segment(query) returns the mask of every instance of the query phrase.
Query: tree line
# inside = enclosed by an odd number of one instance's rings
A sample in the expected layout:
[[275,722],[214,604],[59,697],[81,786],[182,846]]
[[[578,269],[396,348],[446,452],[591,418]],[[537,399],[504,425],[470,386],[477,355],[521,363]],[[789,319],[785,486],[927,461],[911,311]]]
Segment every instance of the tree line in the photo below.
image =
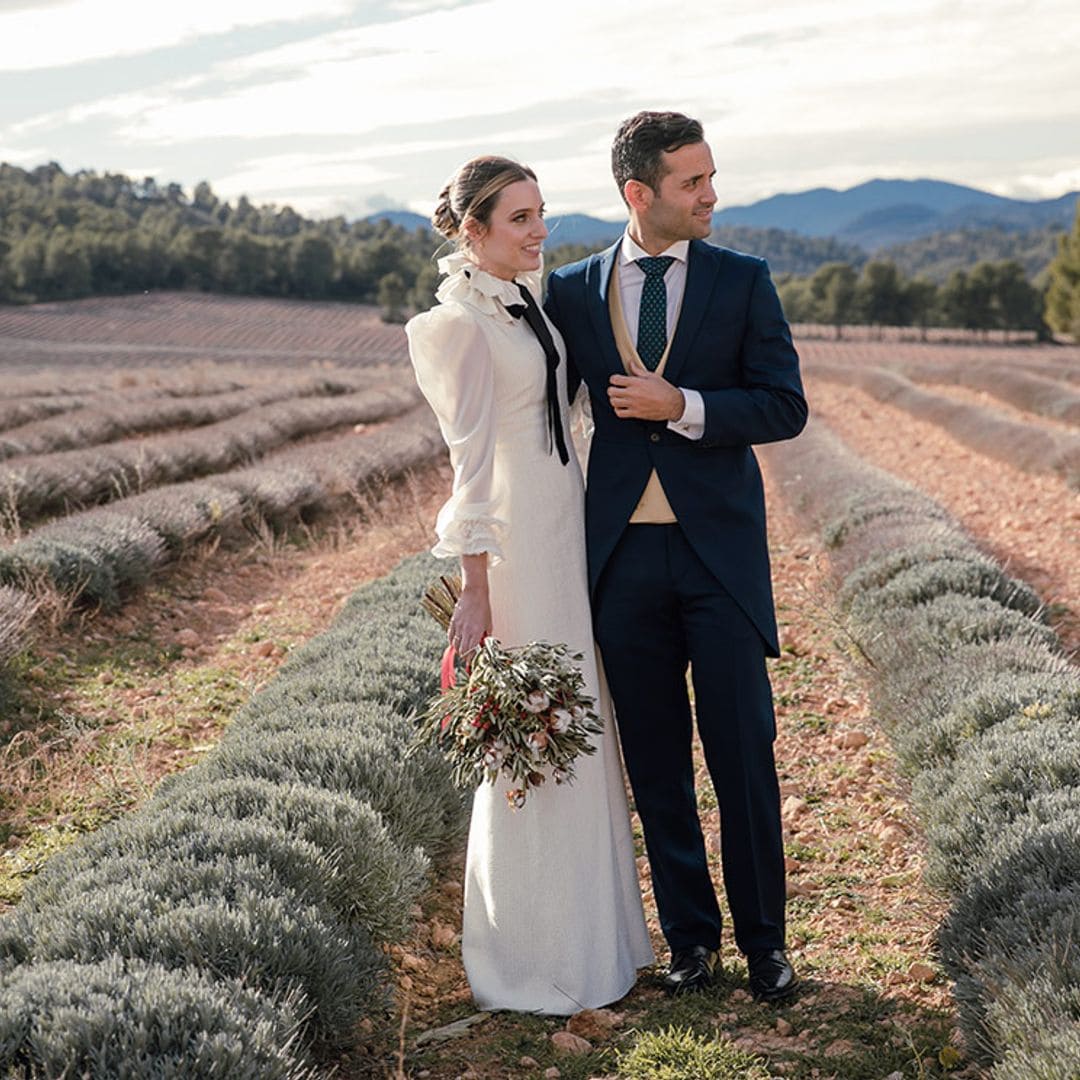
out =
[[1042,338],[1049,333],[1043,316],[1045,292],[1029,281],[1019,261],[980,262],[970,269],[955,269],[941,286],[923,275],[908,277],[889,259],[872,259],[857,270],[847,262],[829,262],[807,276],[779,276],[776,283],[787,320],[831,325],[840,339],[844,327],[854,325],[916,327],[925,332],[930,326],[959,328],[976,331],[1034,331]]
[[7,164],[0,165],[0,302],[30,302],[159,289],[188,289],[252,295],[379,302],[380,294],[410,306],[429,306],[428,288],[435,278],[432,235],[424,230],[409,231],[384,221],[346,221],[343,216],[312,221],[287,206],[255,206],[243,195],[234,204],[219,199],[207,182],[198,183],[189,197],[178,184],[159,185],[152,177],[137,181],[121,174],[81,171],[70,175],[54,163],[27,171]]
[[[287,206],[254,205],[243,195],[233,203],[219,198],[204,180],[188,196],[180,185],[86,170],[68,174],[55,162],[28,170],[0,163],[0,302],[30,302],[161,289],[188,289],[248,295],[340,300],[379,304],[386,319],[399,320],[432,304],[438,281],[439,238],[427,228],[409,230],[385,220],[308,219]],[[940,284],[923,274],[909,276],[889,257],[858,261],[840,246],[812,251],[815,258],[833,258],[805,273],[776,275],[786,314],[791,321],[829,323],[840,335],[844,326],[856,324],[1015,330],[1080,333],[1080,217],[1071,234],[1064,234],[1044,286],[1031,284],[1019,259],[983,260],[968,269],[958,267]],[[544,253],[548,269],[590,253],[592,246],[565,244]],[[713,238],[722,243],[734,241],[726,235]],[[782,256],[779,265],[794,265]]]
[[1071,232],[1062,234],[1059,240],[1057,253],[1050,266],[1046,300],[1046,319],[1051,328],[1058,333],[1069,334],[1080,342],[1080,201]]

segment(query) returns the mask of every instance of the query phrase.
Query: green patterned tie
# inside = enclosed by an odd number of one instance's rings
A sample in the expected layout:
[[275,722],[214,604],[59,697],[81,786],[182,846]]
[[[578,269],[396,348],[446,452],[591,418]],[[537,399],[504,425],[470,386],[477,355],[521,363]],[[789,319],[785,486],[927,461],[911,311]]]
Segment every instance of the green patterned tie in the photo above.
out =
[[647,369],[655,371],[664,352],[667,336],[667,302],[664,275],[675,258],[668,256],[641,257],[635,260],[645,274],[640,303],[637,345],[638,355]]

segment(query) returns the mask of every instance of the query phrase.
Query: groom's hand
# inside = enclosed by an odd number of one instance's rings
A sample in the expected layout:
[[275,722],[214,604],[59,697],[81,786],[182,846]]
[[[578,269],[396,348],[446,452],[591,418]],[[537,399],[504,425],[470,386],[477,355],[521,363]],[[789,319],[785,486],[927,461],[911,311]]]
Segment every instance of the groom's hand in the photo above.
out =
[[685,404],[681,391],[659,375],[642,367],[629,375],[616,374],[611,376],[608,391],[609,401],[618,418],[660,421],[674,421],[681,418]]

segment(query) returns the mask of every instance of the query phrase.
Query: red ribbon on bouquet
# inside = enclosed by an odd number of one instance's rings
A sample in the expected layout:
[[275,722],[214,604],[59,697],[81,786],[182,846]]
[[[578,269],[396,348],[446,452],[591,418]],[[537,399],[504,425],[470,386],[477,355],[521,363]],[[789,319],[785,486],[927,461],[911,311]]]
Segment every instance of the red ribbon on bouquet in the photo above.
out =
[[[440,687],[443,693],[456,684],[455,667],[457,653],[455,647],[451,644],[446,647],[441,660]],[[448,713],[444,718],[441,724],[441,730],[445,731],[452,718]],[[481,643],[487,638],[485,633],[481,639]],[[466,660],[466,672],[470,669]]]
[[443,692],[455,685],[455,672],[456,650],[453,645],[448,645],[443,654],[441,664],[441,672],[440,687]]

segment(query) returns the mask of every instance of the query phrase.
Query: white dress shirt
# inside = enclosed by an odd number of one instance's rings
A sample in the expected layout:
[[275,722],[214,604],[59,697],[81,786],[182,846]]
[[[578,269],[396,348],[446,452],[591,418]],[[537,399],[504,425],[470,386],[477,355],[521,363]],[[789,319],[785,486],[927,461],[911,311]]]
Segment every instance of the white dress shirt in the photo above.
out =
[[[632,340],[637,341],[640,304],[645,274],[635,261],[649,254],[636,243],[627,232],[623,236],[617,262],[619,288],[624,317]],[[664,276],[667,303],[666,322],[668,341],[674,333],[685,289],[689,246],[688,239],[674,243],[660,255],[674,258]],[[693,440],[703,438],[705,426],[704,403],[700,393],[694,389],[678,388],[684,399],[684,411],[679,420],[667,422],[668,429]]]

